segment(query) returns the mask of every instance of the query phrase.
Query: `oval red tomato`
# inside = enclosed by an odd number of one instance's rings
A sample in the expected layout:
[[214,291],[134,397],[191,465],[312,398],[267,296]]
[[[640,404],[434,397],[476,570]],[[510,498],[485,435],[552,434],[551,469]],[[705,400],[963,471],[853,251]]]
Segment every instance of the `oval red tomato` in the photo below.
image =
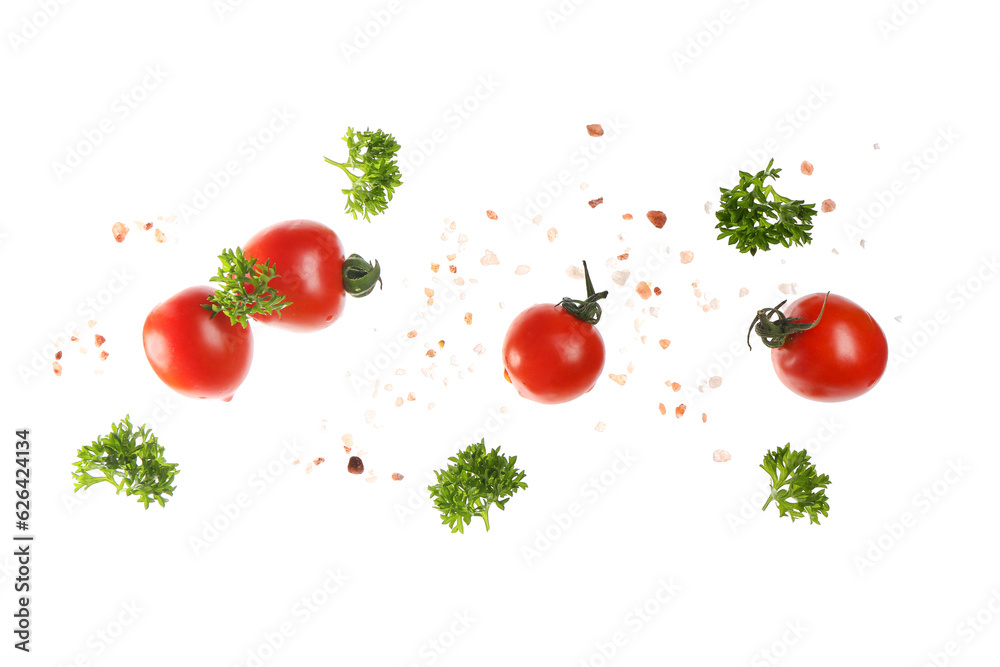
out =
[[210,316],[210,312],[202,307],[213,292],[211,287],[190,287],[154,307],[145,320],[143,331],[143,345],[148,361],[159,378],[172,389],[183,395],[194,398],[230,400],[249,372],[253,351],[253,339],[250,329],[232,325],[225,315]]
[[511,324],[503,343],[502,354],[505,373],[520,395],[540,403],[555,404],[570,401],[590,391],[595,385],[603,370],[605,358],[605,349],[602,336],[594,325],[577,318],[560,305],[538,304],[523,311]]
[[290,220],[272,225],[255,234],[242,249],[261,264],[266,261],[273,265],[279,277],[272,280],[269,285],[285,296],[290,304],[279,313],[253,315],[254,320],[284,329],[299,332],[317,331],[329,326],[340,317],[344,309],[346,293],[343,286],[344,249],[338,237],[331,229],[320,223],[309,220]]
[[[868,312],[852,301],[830,293],[818,325],[810,329],[790,334],[781,347],[772,349],[771,356],[773,367],[783,384],[798,395],[815,401],[832,402],[848,400],[865,394],[875,386],[884,374],[888,358],[887,340],[880,326]],[[800,318],[804,322],[813,322],[820,316],[825,294],[817,293],[800,298],[783,311],[787,318]]]

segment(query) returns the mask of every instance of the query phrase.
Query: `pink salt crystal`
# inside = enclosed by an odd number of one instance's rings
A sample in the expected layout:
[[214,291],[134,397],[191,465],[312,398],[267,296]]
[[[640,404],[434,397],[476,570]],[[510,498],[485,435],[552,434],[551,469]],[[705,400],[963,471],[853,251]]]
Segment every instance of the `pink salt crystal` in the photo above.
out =
[[484,256],[480,260],[481,264],[485,266],[494,265],[498,265],[499,261],[496,255],[490,250],[486,250]]
[[552,242],[557,238],[558,234],[558,230],[554,227],[547,230],[547,237],[550,242]]
[[680,260],[682,264],[687,264],[693,261],[693,257],[694,255],[692,251],[682,251],[680,254]]
[[527,265],[518,265],[515,271],[515,275],[525,275],[530,271],[530,267]]
[[120,222],[115,222],[112,229],[115,242],[122,243],[129,231],[127,226]]
[[713,462],[726,462],[731,460],[731,455],[725,450],[718,449],[713,454]]
[[834,211],[836,208],[836,203],[831,199],[825,199],[821,204],[821,211],[824,213],[828,213]]

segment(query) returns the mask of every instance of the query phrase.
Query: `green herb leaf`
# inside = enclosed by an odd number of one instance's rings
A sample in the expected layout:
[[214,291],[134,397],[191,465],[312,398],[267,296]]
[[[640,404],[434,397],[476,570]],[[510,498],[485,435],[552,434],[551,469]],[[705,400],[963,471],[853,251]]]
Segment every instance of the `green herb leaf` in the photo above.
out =
[[507,502],[518,490],[528,488],[523,480],[526,474],[515,467],[517,456],[509,457],[499,454],[499,448],[487,451],[484,439],[449,458],[451,464],[445,469],[436,471],[437,484],[428,487],[436,509],[440,512],[443,524],[449,525],[452,532],[464,533],[464,527],[469,524],[474,516],[482,517],[489,532],[488,509],[494,504],[503,511]]
[[741,253],[749,252],[753,256],[758,249],[768,251],[772,243],[790,247],[792,243],[801,246],[811,242],[812,218],[816,215],[815,204],[806,204],[801,200],[791,200],[776,193],[771,185],[763,185],[767,178],[778,179],[781,169],[772,167],[775,160],[771,159],[766,169],[752,176],[746,172],[740,171],[740,183],[732,189],[721,188],[721,207],[716,216],[719,222],[716,226],[721,232],[717,238],[721,240],[728,237],[730,245],[736,244]]
[[760,466],[771,477],[771,494],[762,509],[766,510],[772,501],[776,503],[780,516],[790,516],[793,522],[797,519],[809,515],[811,523],[819,524],[819,513],[827,518],[829,507],[825,490],[830,483],[829,475],[819,475],[810,460],[806,450],[791,451],[789,443],[773,452],[769,450]]
[[73,475],[75,482],[74,492],[106,481],[115,486],[117,495],[125,490],[126,496],[136,495],[147,510],[151,502],[157,502],[162,508],[169,499],[163,496],[172,496],[175,489],[173,485],[178,469],[177,464],[166,462],[163,457],[164,449],[150,430],[144,424],[136,432],[127,415],[121,422],[112,425],[110,433],[79,449]]
[[343,139],[347,144],[349,153],[347,161],[341,163],[324,157],[327,163],[340,167],[347,175],[351,181],[352,187],[341,191],[347,196],[346,212],[351,213],[355,220],[360,213],[370,223],[370,215],[376,215],[385,211],[394,194],[394,188],[401,185],[401,174],[396,162],[396,155],[400,148],[393,136],[380,130],[356,132],[349,126]]
[[274,266],[267,261],[258,266],[256,258],[246,255],[238,246],[235,251],[228,249],[218,256],[222,266],[210,281],[220,283],[215,292],[207,298],[210,303],[201,306],[211,312],[210,318],[214,318],[220,312],[228,316],[232,325],[239,324],[246,328],[248,324],[248,316],[259,314],[269,315],[275,313],[281,314],[281,310],[290,305],[285,296],[269,285],[270,281],[279,277]]

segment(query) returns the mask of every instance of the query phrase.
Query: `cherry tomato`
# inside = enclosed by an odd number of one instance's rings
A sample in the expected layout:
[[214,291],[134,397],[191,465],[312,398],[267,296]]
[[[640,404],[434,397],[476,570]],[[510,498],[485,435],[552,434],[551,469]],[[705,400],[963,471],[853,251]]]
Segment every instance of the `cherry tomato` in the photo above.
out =
[[588,299],[580,301],[565,299],[559,304],[537,304],[520,313],[511,324],[504,339],[502,351],[504,374],[521,396],[540,403],[553,404],[570,401],[590,391],[595,385],[603,370],[605,358],[605,349],[602,336],[595,326],[600,318],[600,306],[596,301],[607,296],[607,291],[595,295],[584,263],[588,294]]
[[260,231],[247,242],[243,249],[246,254],[257,259],[259,264],[270,261],[280,277],[273,279],[269,284],[285,296],[290,305],[278,313],[252,315],[255,320],[283,329],[300,332],[316,331],[328,327],[342,315],[346,294],[343,281],[344,250],[339,238],[330,228],[312,220],[290,220],[272,225]]
[[231,324],[225,315],[210,317],[211,313],[202,307],[213,292],[212,287],[190,287],[154,307],[145,320],[143,331],[143,345],[148,361],[159,378],[172,389],[185,396],[194,398],[230,400],[249,372],[253,351],[253,340],[250,328]]
[[781,382],[796,394],[812,400],[830,402],[849,400],[865,394],[875,386],[884,374],[888,358],[887,340],[881,328],[870,314],[853,301],[837,295],[817,293],[802,297],[790,305],[783,313],[789,319],[799,318],[804,323],[819,321],[814,327],[789,334],[781,346],[771,350],[772,364]]

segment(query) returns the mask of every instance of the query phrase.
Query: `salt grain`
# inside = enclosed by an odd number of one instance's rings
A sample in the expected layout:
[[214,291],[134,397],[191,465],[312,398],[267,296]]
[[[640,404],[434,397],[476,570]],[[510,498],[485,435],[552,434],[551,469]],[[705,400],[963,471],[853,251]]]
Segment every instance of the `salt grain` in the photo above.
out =
[[647,300],[652,296],[652,292],[650,288],[648,283],[644,282],[639,282],[636,288],[636,292],[643,300]]
[[536,215],[532,218],[532,222],[536,225],[540,224],[542,220],[542,216],[539,214],[540,215]]
[[558,230],[554,227],[547,230],[547,237],[550,242],[553,242],[558,236]]
[[606,428],[606,424],[603,422],[598,422],[595,427],[595,431],[600,432],[604,432]]
[[162,230],[156,229],[154,232],[154,238],[157,243],[164,243],[166,240],[166,236]]
[[731,455],[725,450],[718,449],[713,452],[713,462],[726,462],[731,460]]
[[598,137],[603,136],[604,132],[601,124],[588,124],[586,127],[588,134],[593,137]]
[[496,255],[490,250],[486,250],[484,256],[480,260],[481,264],[485,266],[494,265],[498,265],[499,261]]
[[630,270],[621,270],[613,272],[611,276],[611,280],[616,284],[620,286],[624,286],[630,275]]
[[634,217],[630,214],[626,213],[627,214],[623,214],[622,217],[625,220],[632,220],[633,218]]
[[831,199],[825,199],[821,204],[821,211],[824,213],[828,213],[834,211],[836,208],[836,203]]
[[530,266],[526,265],[518,265],[515,270],[515,275],[524,275],[531,271]]
[[665,415],[666,413],[666,407],[663,403],[659,403],[658,408],[661,415]]
[[667,339],[659,339],[659,344],[662,349],[667,349],[671,343],[671,341]]
[[708,385],[710,388],[715,389],[721,386],[722,382],[722,378],[719,376],[713,376],[709,378]]
[[812,175],[814,168],[812,164],[807,161],[803,161],[800,166],[801,173],[805,175]]
[[687,408],[685,404],[679,404],[675,409],[675,417],[678,418],[682,417],[685,413]]
[[129,231],[127,226],[120,222],[115,222],[112,229],[114,238],[116,242],[121,243],[123,242]]
[[627,378],[626,374],[615,374],[611,373],[608,377],[621,386],[625,385]]
[[491,220],[497,220],[498,218],[497,214],[495,212],[491,210],[487,210],[486,215],[487,213],[487,217]]
[[749,292],[748,288],[744,287],[742,287],[739,291],[739,297],[741,298],[749,294]]
[[694,255],[692,251],[682,251],[680,254],[680,260],[682,264],[688,264],[692,262]]
[[577,266],[573,265],[566,268],[566,275],[573,279],[584,279],[584,273],[582,269]]
[[667,220],[667,216],[661,211],[649,211],[647,214],[647,218],[657,229],[661,229],[665,224]]

